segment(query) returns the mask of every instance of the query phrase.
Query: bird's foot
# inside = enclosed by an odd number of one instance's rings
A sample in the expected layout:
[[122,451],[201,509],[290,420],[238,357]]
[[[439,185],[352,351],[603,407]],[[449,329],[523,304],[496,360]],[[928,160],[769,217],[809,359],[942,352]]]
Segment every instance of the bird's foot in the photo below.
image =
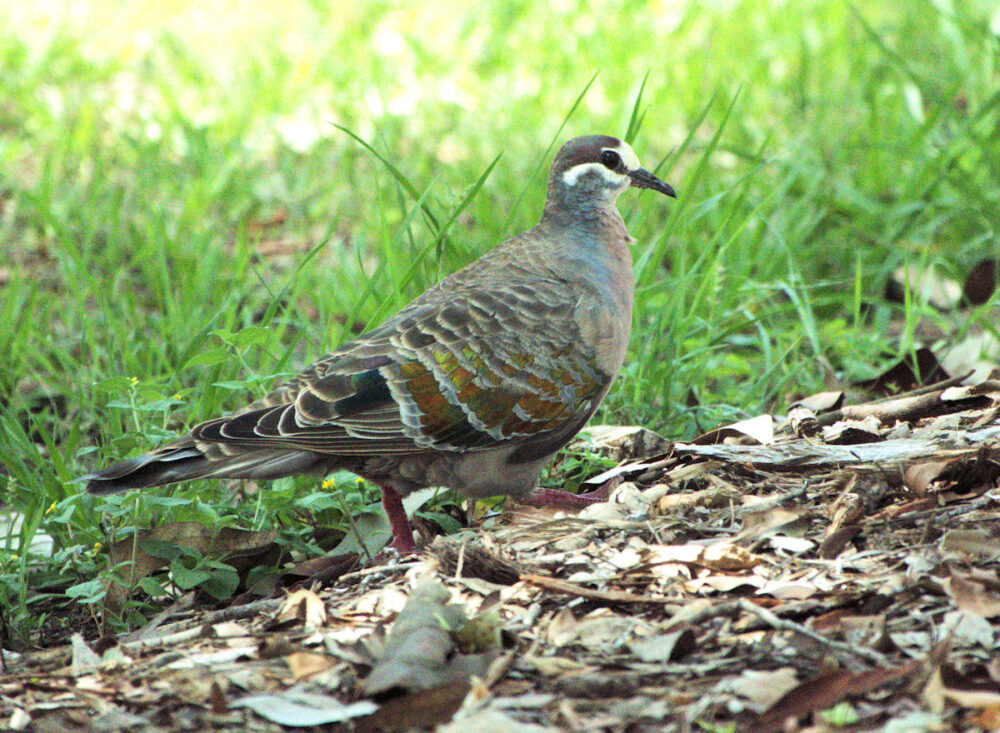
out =
[[387,563],[391,561],[402,559],[418,553],[411,533],[409,537],[398,537],[394,535],[390,542],[385,545],[383,549],[373,556],[371,560],[371,565],[379,565]]
[[611,491],[621,483],[621,477],[616,477],[609,480],[593,491],[581,494],[575,494],[571,492],[561,490],[536,488],[526,495],[518,500],[522,503],[537,507],[546,506],[573,508],[580,508],[607,501]]
[[416,553],[416,548],[414,539],[411,531],[406,537],[398,537],[394,535],[391,541],[386,545],[386,549],[390,548],[396,552],[400,557],[411,555]]
[[388,517],[393,533],[392,539],[381,552],[373,558],[373,562],[377,564],[387,561],[392,553],[386,552],[391,548],[400,557],[416,554],[416,546],[411,526],[405,512],[400,495],[389,486],[382,486],[382,503]]

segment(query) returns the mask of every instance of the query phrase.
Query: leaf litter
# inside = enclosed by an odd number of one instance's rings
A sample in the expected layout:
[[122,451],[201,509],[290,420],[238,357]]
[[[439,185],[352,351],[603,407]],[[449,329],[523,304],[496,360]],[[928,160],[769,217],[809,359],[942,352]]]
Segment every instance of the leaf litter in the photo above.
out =
[[[830,392],[799,401],[787,416],[767,416],[718,430],[690,443],[673,443],[640,428],[596,428],[587,442],[620,462],[589,482],[621,481],[608,502],[571,515],[515,505],[474,529],[435,539],[419,556],[353,571],[333,561],[315,566],[336,574],[309,576],[307,560],[287,568],[299,587],[282,595],[214,611],[176,603],[149,633],[88,641],[77,634],[62,647],[9,658],[0,689],[3,724],[13,730],[370,730],[514,731],[575,730],[687,731],[705,728],[763,731],[826,730],[996,730],[1000,722],[1000,383],[995,373],[970,387],[951,380],[865,404],[844,405],[844,393]],[[272,538],[245,535],[250,545],[265,547]],[[907,383],[898,370],[882,383]]]

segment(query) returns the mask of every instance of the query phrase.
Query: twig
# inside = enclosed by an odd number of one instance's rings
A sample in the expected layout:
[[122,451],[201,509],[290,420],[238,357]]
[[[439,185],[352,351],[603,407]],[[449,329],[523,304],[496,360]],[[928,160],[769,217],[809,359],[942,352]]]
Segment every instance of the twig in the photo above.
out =
[[900,418],[939,405],[940,394],[949,387],[958,385],[974,372],[970,371],[964,374],[910,391],[889,397],[856,405],[849,405],[837,410],[816,416],[820,425],[829,426],[842,419],[863,419],[871,414],[884,418]]
[[278,610],[285,602],[285,598],[268,598],[241,605],[224,609],[207,614],[200,618],[191,619],[196,625],[188,629],[161,635],[144,637],[128,640],[120,640],[121,646],[130,649],[139,649],[147,647],[168,646],[208,634],[210,629],[213,625],[227,621],[237,620],[272,612]]
[[532,574],[521,575],[521,580],[543,588],[557,592],[589,599],[614,603],[642,603],[665,604],[677,604],[677,598],[670,598],[643,596],[621,591],[601,591],[580,586],[560,579]]
[[488,667],[483,683],[487,688],[491,688],[504,677],[511,666],[516,656],[517,651],[516,648],[494,660]]
[[278,610],[285,602],[285,598],[267,598],[241,605],[219,610],[206,615],[199,623],[210,625],[240,619],[244,619],[253,616]]
[[378,565],[348,573],[340,577],[340,581],[352,580],[379,573],[387,573],[402,570],[408,570],[421,564],[424,560],[416,560],[389,566],[385,565]]
[[755,503],[735,509],[735,514],[740,517],[761,512],[769,511],[779,506],[789,500],[797,497],[807,492],[811,487],[813,483],[810,479],[805,479],[801,485],[785,493],[781,493],[774,495]]
[[139,650],[147,648],[171,646],[208,635],[211,628],[208,624],[200,624],[192,628],[170,634],[153,636],[122,643],[122,647],[129,650]]
[[889,665],[889,660],[883,655],[876,651],[833,640],[802,625],[779,617],[770,611],[745,599],[739,599],[738,603],[740,610],[755,616],[776,630],[786,631],[802,635],[836,651],[865,659],[865,660],[884,667]]
[[460,546],[454,576],[455,579],[460,579],[462,576],[462,571],[464,567],[466,546],[467,546],[467,542],[463,542]]

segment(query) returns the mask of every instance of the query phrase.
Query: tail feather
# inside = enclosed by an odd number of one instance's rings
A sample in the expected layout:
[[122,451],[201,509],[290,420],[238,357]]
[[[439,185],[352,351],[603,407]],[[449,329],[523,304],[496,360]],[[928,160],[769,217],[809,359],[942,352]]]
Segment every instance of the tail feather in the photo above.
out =
[[288,450],[259,451],[209,459],[196,447],[192,445],[169,450],[155,451],[120,462],[84,477],[88,492],[101,495],[133,488],[143,488],[203,478],[228,478],[271,479],[318,470],[326,463],[323,456],[312,452]]

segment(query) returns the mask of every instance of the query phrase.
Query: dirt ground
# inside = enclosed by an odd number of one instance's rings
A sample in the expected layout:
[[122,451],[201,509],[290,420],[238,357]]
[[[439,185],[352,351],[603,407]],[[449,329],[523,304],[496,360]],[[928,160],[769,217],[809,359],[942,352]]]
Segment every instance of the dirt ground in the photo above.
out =
[[1000,730],[1000,381],[969,387],[945,386],[855,407],[801,404],[779,425],[768,416],[713,433],[692,444],[671,443],[639,429],[596,429],[593,438],[622,462],[594,482],[619,481],[609,501],[572,516],[510,505],[491,525],[437,538],[418,555],[352,570],[344,559],[319,558],[308,581],[267,599],[220,608],[199,600],[170,608],[146,628],[125,637],[86,642],[79,636],[63,646],[20,656],[5,652],[0,689],[0,724],[11,730],[53,731],[314,730],[568,731],[981,731]]

